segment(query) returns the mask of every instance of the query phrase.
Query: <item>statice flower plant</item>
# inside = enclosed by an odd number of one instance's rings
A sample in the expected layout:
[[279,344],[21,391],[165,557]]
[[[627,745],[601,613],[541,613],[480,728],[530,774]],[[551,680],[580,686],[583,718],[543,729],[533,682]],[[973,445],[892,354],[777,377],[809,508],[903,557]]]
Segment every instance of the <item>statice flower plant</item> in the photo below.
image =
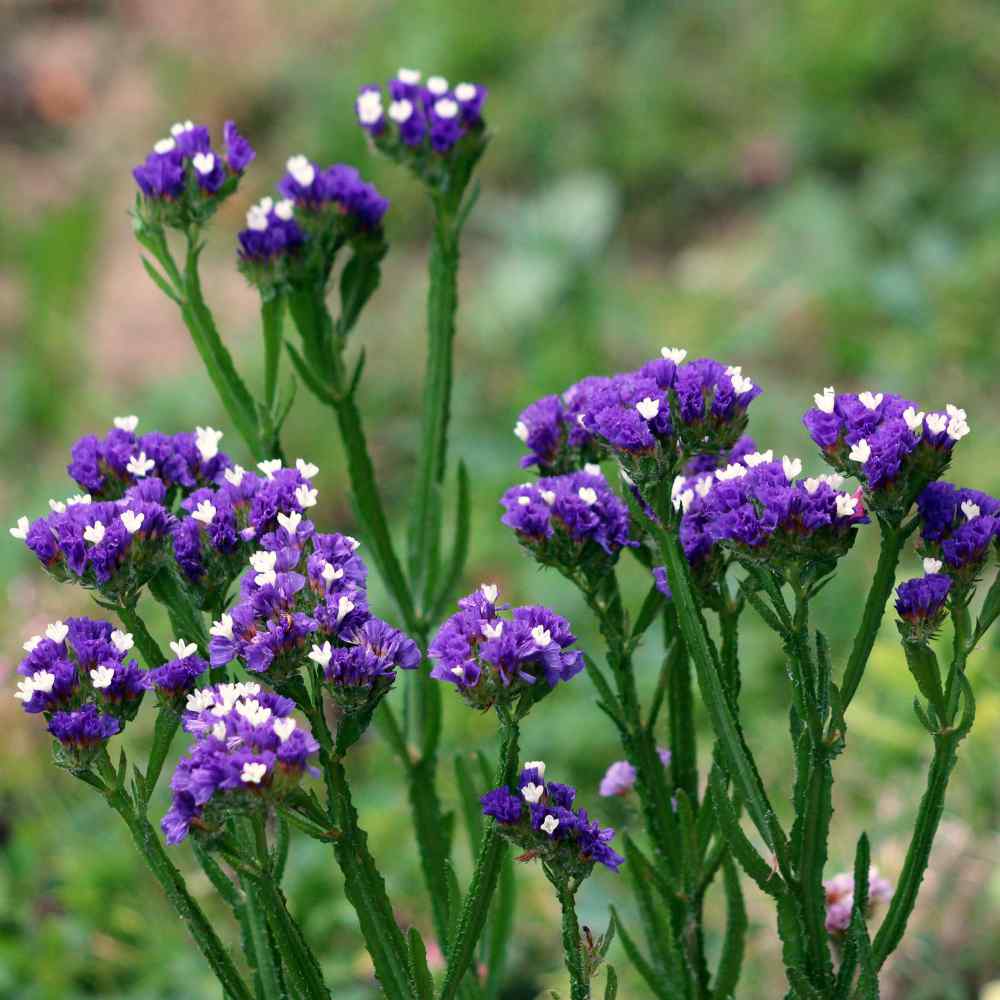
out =
[[[315,840],[337,865],[380,992],[391,1000],[490,1000],[504,994],[517,902],[517,860],[539,862],[559,901],[569,1000],[615,999],[621,971],[628,996],[697,1000],[741,996],[749,881],[774,905],[789,1000],[876,1000],[881,968],[903,939],[928,864],[959,747],[976,718],[970,659],[1000,614],[1000,582],[986,583],[1000,549],[1000,500],[941,478],[969,429],[967,413],[951,402],[936,410],[882,389],[817,392],[802,422],[820,454],[800,459],[763,449],[746,431],[760,386],[735,359],[693,358],[676,346],[625,372],[566,373],[574,383],[506,416],[525,452],[502,497],[480,497],[465,465],[448,459],[461,234],[479,194],[473,171],[488,146],[485,86],[401,68],[386,86],[364,85],[342,114],[355,117],[374,152],[407,169],[431,202],[426,370],[404,553],[367,443],[362,312],[380,285],[390,203],[352,164],[323,166],[304,152],[290,156],[272,194],[240,202],[246,221],[231,252],[260,303],[260,386],[239,370],[201,283],[200,258],[219,207],[250,182],[255,150],[231,121],[214,147],[209,128],[181,119],[135,169],[133,228],[145,270],[189,332],[226,414],[228,441],[202,417],[194,429],[143,430],[133,414],[70,446],[68,497],[9,528],[55,580],[81,585],[115,622],[70,617],[25,642],[14,697],[48,727],[56,763],[98,793],[117,814],[229,1000],[330,1000],[325,966],[286,903],[284,863],[303,836]],[[856,841],[853,872],[826,879],[827,860],[851,850],[833,817],[834,759],[854,749],[848,721],[893,592],[901,662],[914,680],[914,726],[930,737],[928,780],[894,889],[873,868],[867,833]],[[586,649],[560,607],[502,604],[497,583],[462,593],[474,503],[497,511],[527,557],[569,579],[598,625],[601,646]],[[562,751],[568,769],[601,725],[621,742],[621,754],[601,780],[595,817],[577,806],[574,787],[547,780],[543,762],[520,763],[521,724],[530,711],[539,723],[569,680],[593,687],[595,708]],[[789,734],[787,772],[793,820],[785,823],[753,755],[754,719],[744,717],[741,621],[749,610],[773,632],[785,665]],[[384,796],[400,848],[418,856],[427,906],[404,927],[353,800],[351,756],[363,738],[371,755],[393,754],[406,797]],[[314,484],[319,466],[284,450],[297,384],[316,398],[341,445],[354,523],[334,526]],[[835,648],[822,629],[828,584],[862,535],[878,536],[879,558],[857,616],[848,601],[831,612],[858,625],[849,648]],[[577,894],[619,870],[637,904],[596,935],[577,919]],[[439,767],[449,745],[442,696],[463,700],[489,754],[456,740],[453,768]],[[220,901],[209,919],[173,858],[189,849]],[[631,559],[641,568],[646,596],[633,608],[618,572]],[[171,776],[169,806],[156,793],[179,731],[191,739]],[[111,743],[135,719],[152,735],[124,749]],[[897,583],[897,572],[911,541],[923,573]],[[619,854],[600,816],[606,808],[624,819]],[[170,628],[162,646],[146,612],[156,603]],[[467,883],[455,850],[464,835],[474,862]],[[458,809],[446,810],[440,788],[453,773]],[[430,964],[424,934],[432,933],[442,961]],[[240,940],[244,958],[236,960],[224,940]],[[703,709],[712,736],[694,724]]]

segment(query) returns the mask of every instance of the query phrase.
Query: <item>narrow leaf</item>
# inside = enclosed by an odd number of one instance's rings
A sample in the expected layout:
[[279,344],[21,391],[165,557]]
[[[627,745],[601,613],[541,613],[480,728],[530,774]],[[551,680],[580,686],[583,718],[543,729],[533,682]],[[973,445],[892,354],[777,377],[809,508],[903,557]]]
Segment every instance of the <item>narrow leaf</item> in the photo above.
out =
[[730,857],[726,857],[723,862],[723,880],[726,896],[726,929],[712,993],[713,1000],[730,1000],[733,996],[741,971],[748,926],[748,920],[736,865]]

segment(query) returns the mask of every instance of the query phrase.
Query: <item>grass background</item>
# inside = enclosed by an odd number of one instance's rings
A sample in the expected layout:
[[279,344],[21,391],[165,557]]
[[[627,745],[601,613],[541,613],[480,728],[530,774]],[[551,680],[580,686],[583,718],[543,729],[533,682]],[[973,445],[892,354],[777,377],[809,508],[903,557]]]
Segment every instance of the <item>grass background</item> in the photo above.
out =
[[[122,413],[140,413],[145,430],[227,423],[177,315],[142,273],[129,230],[130,168],[177,117],[212,124],[234,116],[261,152],[240,193],[217,219],[205,258],[205,288],[238,363],[258,385],[261,359],[253,297],[233,268],[233,239],[247,204],[269,190],[289,153],[354,163],[393,200],[386,226],[393,245],[381,287],[354,336],[369,354],[362,397],[377,469],[397,526],[404,524],[418,427],[428,209],[415,182],[368,151],[351,111],[356,87],[407,65],[488,84],[493,142],[480,170],[484,193],[466,233],[462,276],[452,452],[469,463],[475,504],[469,584],[494,578],[514,602],[548,602],[572,620],[591,649],[599,649],[586,609],[562,581],[537,571],[498,522],[497,496],[520,476],[512,425],[521,407],[586,375],[636,366],[666,343],[738,364],[765,388],[750,427],[762,446],[802,456],[809,472],[822,466],[799,421],[818,388],[893,390],[939,408],[951,400],[967,408],[974,433],[957,449],[952,478],[996,493],[1000,282],[1000,8],[984,0],[644,2],[265,2],[6,0],[0,7],[0,441],[4,523],[71,491],[64,470],[72,441]],[[212,998],[219,993],[108,809],[87,790],[50,766],[43,729],[5,697],[0,710],[0,997],[21,1000]],[[883,997],[927,1000],[980,997],[1000,972],[997,740],[1000,735],[1000,689],[995,638],[970,664],[980,713],[953,780],[944,821],[912,933],[887,972]],[[898,874],[930,747],[909,706],[914,690],[888,626],[853,710],[850,750],[837,762],[831,872],[848,867],[859,832],[870,832],[874,860],[892,881]],[[526,727],[523,748],[580,789],[603,821],[638,827],[628,802],[596,803],[596,781],[618,751],[585,676],[553,697]],[[296,842],[288,877],[290,895],[339,1000],[374,997],[369,968],[332,859],[318,844]],[[400,779],[386,747],[372,737],[351,758],[361,811],[403,922],[428,923]],[[785,730],[788,695],[779,650],[750,616],[744,630],[744,719],[773,797],[786,802],[790,779]],[[49,583],[15,543],[0,545],[0,671],[9,687],[23,639],[57,616],[88,611],[83,593]],[[523,867],[507,1000],[562,987],[556,909],[540,873]],[[287,429],[288,449],[320,464],[321,527],[351,530],[342,459],[330,418],[302,392]],[[863,538],[820,603],[819,620],[843,654],[875,556]],[[779,956],[768,902],[748,887],[752,926],[741,1000],[782,996]],[[452,802],[450,755],[491,746],[490,722],[449,699],[441,793]],[[623,882],[599,872],[581,893],[584,921],[602,929],[614,899],[634,918]],[[174,853],[206,906],[224,920],[185,846]],[[654,680],[659,649],[653,637],[639,660],[645,686]],[[616,948],[626,998],[643,996]],[[125,739],[138,748],[149,736],[146,714]],[[629,564],[622,571],[634,599],[645,585]],[[245,460],[232,432],[223,445]],[[377,588],[372,607],[389,611]]]

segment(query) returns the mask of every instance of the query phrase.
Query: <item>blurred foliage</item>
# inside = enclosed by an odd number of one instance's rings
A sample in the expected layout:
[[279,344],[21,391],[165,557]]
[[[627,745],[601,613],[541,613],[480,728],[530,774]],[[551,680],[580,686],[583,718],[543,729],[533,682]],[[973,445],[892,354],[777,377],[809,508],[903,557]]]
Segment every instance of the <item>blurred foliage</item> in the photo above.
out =
[[[0,43],[0,328],[4,523],[70,491],[62,471],[71,441],[123,412],[140,412],[145,429],[225,422],[175,314],[141,274],[125,214],[131,196],[128,169],[176,117],[237,118],[262,152],[247,182],[246,202],[267,189],[290,151],[355,163],[392,198],[386,278],[356,335],[369,354],[362,399],[385,491],[400,524],[405,516],[418,418],[428,213],[415,183],[368,153],[350,107],[357,86],[407,64],[487,83],[494,139],[482,169],[483,195],[465,243],[453,444],[473,473],[475,516],[469,581],[498,579],[514,601],[547,601],[570,617],[593,650],[599,647],[585,607],[562,581],[537,571],[498,524],[497,497],[519,474],[512,425],[521,407],[586,375],[636,365],[668,342],[741,364],[766,390],[754,409],[753,433],[764,446],[812,459],[798,418],[820,386],[890,389],[937,406],[956,400],[969,411],[974,433],[956,452],[955,479],[1000,492],[997,452],[1000,285],[1000,7],[985,0],[806,0],[802,3],[590,1],[572,4],[322,3],[234,5],[229,19],[200,4],[60,2],[14,3]],[[211,981],[108,809],[48,764],[45,737],[4,698],[0,812],[0,999],[216,997]],[[912,936],[889,971],[883,996],[930,1000],[972,997],[1000,972],[997,745],[1000,699],[996,643],[972,661],[980,715],[953,782],[945,827]],[[868,830],[876,864],[895,879],[930,748],[911,712],[912,688],[888,627],[852,713],[850,751],[838,761],[831,871],[848,867],[858,832]],[[291,900],[340,1000],[375,996],[365,956],[332,859],[318,844],[297,842],[287,876]],[[601,819],[637,827],[628,801],[594,802],[598,777],[619,752],[583,677],[527,723],[523,745],[586,791]],[[385,748],[372,738],[351,759],[361,811],[403,919],[428,927],[400,784]],[[749,616],[744,627],[744,719],[776,799],[788,797],[785,667],[772,641]],[[540,873],[524,867],[506,1000],[563,987],[556,949],[558,915]],[[13,544],[0,547],[2,672],[12,672],[21,640],[48,619],[87,608],[82,594],[49,585]],[[207,252],[208,290],[241,364],[259,371],[252,298],[233,277],[232,242],[242,207],[221,216]],[[319,462],[323,528],[351,528],[340,455],[324,416],[302,393],[288,428],[288,450]],[[839,652],[848,644],[875,553],[865,540],[824,596],[820,617]],[[770,909],[751,894],[751,955],[741,999],[782,995]],[[447,698],[446,737],[452,753],[491,747],[490,723]],[[601,929],[622,886],[599,875],[582,892],[583,921]],[[208,907],[213,896],[185,847],[175,853]],[[660,642],[649,639],[642,686],[654,684]],[[637,601],[646,586],[635,566],[623,563],[626,590]],[[624,996],[642,995],[619,954]],[[441,793],[453,802],[449,761],[443,762]]]

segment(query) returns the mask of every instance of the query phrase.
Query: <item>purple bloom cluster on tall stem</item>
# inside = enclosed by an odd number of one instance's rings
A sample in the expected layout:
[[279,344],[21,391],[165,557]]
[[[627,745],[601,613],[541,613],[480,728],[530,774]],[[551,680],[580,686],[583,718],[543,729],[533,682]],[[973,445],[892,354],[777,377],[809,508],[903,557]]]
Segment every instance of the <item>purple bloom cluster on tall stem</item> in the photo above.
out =
[[577,790],[570,786],[545,780],[545,765],[541,762],[528,762],[518,777],[516,790],[501,786],[486,793],[481,800],[483,814],[496,819],[503,834],[526,852],[520,860],[541,859],[551,870],[579,880],[589,874],[596,862],[616,872],[625,860],[609,846],[615,832],[591,820],[584,809],[573,809]]
[[957,487],[947,481],[938,481],[928,485],[917,498],[917,506],[920,517],[921,547],[926,556],[940,563],[940,571],[953,577],[965,588],[972,585],[985,564],[991,550],[1000,547],[1000,501],[978,490]]
[[583,669],[583,653],[569,648],[576,640],[566,620],[544,606],[524,606],[513,608],[498,603],[499,591],[495,585],[485,584],[459,601],[459,611],[444,622],[430,644],[428,655],[435,662],[430,677],[455,685],[470,705],[485,709],[497,703],[507,706],[537,684],[552,689],[558,682],[570,680]]
[[[855,886],[854,877],[851,873],[841,873],[823,882],[826,898],[826,929],[831,935],[842,936],[847,932],[853,915]],[[870,917],[877,906],[886,904],[893,896],[893,888],[890,882],[881,876],[876,868],[871,868],[869,872],[868,887],[868,904],[866,917]]]
[[262,810],[296,786],[305,771],[315,774],[308,761],[320,750],[315,738],[292,715],[296,705],[292,700],[262,689],[256,682],[240,682],[199,689],[188,695],[182,726],[196,738],[187,755],[178,764],[171,781],[172,803],[161,824],[169,844],[183,841],[193,829],[205,837],[220,832],[227,817]]

